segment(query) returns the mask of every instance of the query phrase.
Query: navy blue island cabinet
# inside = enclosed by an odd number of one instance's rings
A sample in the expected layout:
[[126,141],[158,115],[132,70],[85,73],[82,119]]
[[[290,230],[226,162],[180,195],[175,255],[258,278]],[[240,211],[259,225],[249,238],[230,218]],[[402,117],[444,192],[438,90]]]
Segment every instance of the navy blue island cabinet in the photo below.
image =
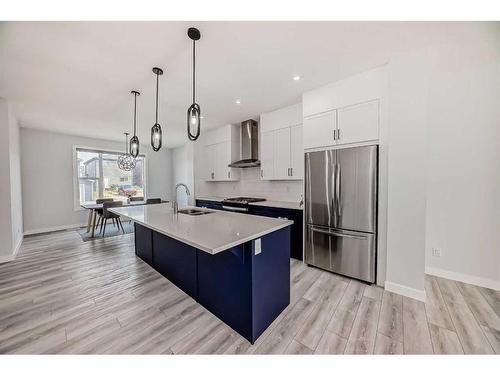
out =
[[253,344],[262,333],[290,303],[290,226],[275,231],[260,237],[260,245],[252,240],[215,254],[210,253],[196,248],[136,223],[135,228],[135,243],[136,255],[146,262],[186,293]]
[[[294,222],[290,228],[291,234],[291,252],[290,254],[292,258],[302,261],[303,259],[303,213],[302,209],[281,208],[265,206],[264,205],[252,204],[249,208],[248,214],[278,218],[285,218]],[[205,208],[223,210],[221,201],[213,201],[200,199],[196,199],[196,206]]]

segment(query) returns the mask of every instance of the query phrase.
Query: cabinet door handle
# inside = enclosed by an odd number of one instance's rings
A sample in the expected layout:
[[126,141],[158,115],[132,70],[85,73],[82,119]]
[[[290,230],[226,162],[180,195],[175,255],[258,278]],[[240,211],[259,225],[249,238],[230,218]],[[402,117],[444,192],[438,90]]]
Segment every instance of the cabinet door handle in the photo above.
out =
[[261,168],[261,177],[263,177],[263,170]]
[[340,129],[337,129],[337,140],[341,139],[340,138]]
[[230,172],[228,170],[228,178],[230,178]]
[[334,137],[334,140],[336,140],[336,129],[334,129],[334,135],[333,133]]
[[293,176],[293,169],[294,168],[290,167],[290,176]]

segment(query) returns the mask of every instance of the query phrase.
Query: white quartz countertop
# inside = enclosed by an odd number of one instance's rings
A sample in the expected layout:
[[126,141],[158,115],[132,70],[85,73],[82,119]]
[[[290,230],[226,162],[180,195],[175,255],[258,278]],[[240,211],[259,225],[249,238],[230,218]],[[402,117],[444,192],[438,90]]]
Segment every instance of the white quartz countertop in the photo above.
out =
[[116,213],[146,227],[211,254],[215,254],[260,237],[293,224],[290,220],[273,218],[215,210],[203,209],[196,207],[188,207],[213,213],[195,216],[179,213],[175,215],[169,203],[152,205],[110,208],[109,211]]
[[[258,202],[250,203],[250,205],[268,207],[302,210],[304,208],[300,206],[298,200],[297,202],[287,201],[280,201],[266,200]],[[210,196],[206,197],[196,197],[196,199],[201,200],[218,202],[222,202],[225,198],[221,197]]]

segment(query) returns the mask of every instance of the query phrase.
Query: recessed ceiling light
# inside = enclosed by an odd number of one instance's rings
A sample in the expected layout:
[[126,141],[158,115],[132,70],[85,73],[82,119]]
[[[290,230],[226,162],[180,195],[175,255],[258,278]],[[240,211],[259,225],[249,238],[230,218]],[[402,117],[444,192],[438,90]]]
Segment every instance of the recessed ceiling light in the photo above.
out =
[[200,119],[204,119],[204,116],[200,116]]
[[299,81],[301,77],[298,75],[294,75],[293,78],[294,81]]
[[234,102],[239,105],[240,103],[241,105],[241,100],[239,99],[238,99]]

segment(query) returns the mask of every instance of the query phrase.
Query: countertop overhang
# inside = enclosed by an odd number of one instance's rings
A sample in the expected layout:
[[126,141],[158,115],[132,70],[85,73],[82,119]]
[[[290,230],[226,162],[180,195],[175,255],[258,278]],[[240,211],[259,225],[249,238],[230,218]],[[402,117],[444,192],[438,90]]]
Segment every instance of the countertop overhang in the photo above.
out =
[[182,207],[212,212],[208,214],[195,216],[179,213],[175,214],[170,204],[157,204],[155,205],[137,206],[110,208],[109,211],[131,220],[139,224],[201,250],[211,254],[215,254],[260,237],[291,225],[294,221],[259,216],[193,207]]

